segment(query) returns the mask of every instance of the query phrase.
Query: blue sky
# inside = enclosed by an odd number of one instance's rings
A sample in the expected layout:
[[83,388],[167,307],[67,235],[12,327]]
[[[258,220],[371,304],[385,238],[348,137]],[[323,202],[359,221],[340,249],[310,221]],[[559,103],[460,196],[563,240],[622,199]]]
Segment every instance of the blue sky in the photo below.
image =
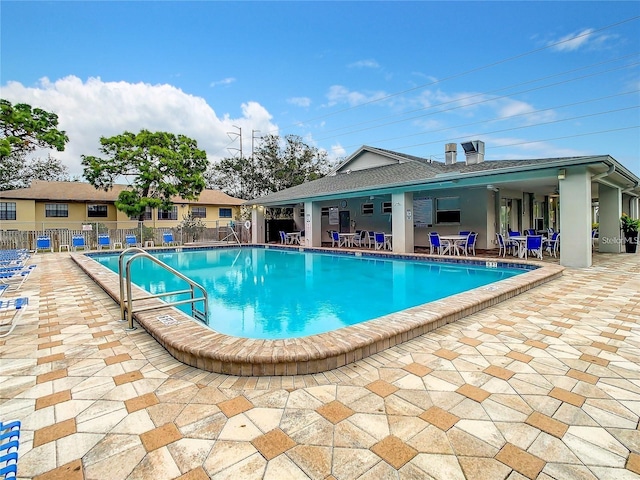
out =
[[250,154],[252,141],[267,133],[300,135],[304,141],[328,152],[331,159],[344,158],[365,144],[443,161],[445,144],[475,139],[486,141],[486,159],[540,158],[582,155],[609,154],[640,176],[640,2],[92,2],[1,2],[1,96],[15,103],[22,102],[55,112],[71,140],[64,153],[53,152],[76,174],[81,174],[80,154],[98,155],[99,138],[145,128],[184,134],[196,139],[212,160],[238,154],[241,128],[244,155]]

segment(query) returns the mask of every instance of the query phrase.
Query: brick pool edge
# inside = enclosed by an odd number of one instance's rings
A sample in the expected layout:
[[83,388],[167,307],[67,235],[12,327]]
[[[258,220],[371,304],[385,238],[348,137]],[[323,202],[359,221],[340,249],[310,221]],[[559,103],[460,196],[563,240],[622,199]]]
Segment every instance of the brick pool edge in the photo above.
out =
[[[229,336],[214,331],[172,307],[163,307],[156,310],[134,313],[134,319],[148,332],[176,359],[186,364],[211,372],[242,376],[300,375],[318,373],[344,366],[412,339],[515,296],[561,276],[564,268],[558,265],[527,262],[517,259],[500,259],[500,263],[529,264],[540,267],[519,275],[442,299],[331,332],[298,338],[273,340],[252,339]],[[84,254],[71,254],[73,261],[113,299],[119,303],[119,290],[118,275]],[[167,325],[157,318],[168,314],[179,323]],[[423,254],[412,254],[417,258],[443,259],[443,257]],[[469,257],[473,260],[496,262],[496,258]],[[386,258],[396,255],[387,253]],[[309,249],[327,251],[331,249]]]

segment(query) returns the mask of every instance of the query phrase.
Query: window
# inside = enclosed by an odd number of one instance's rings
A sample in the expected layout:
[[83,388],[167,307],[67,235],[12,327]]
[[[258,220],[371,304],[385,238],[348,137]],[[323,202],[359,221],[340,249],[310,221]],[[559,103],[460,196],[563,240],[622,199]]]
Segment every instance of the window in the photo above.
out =
[[[151,207],[146,207],[143,216],[143,220],[151,220],[152,218],[152,211]],[[129,216],[130,220],[137,220],[140,218],[137,216]]]
[[381,205],[381,212],[384,214],[391,214],[392,212],[392,203],[390,202],[382,202]]
[[68,204],[45,204],[45,217],[68,217]]
[[98,217],[103,218],[107,217],[108,215],[107,205],[88,205],[87,209],[87,216],[90,217],[94,218]]
[[304,207],[303,207],[301,208],[300,208],[299,212],[299,216],[302,218],[304,218]]
[[364,215],[372,215],[374,212],[374,204],[372,203],[366,203],[361,205],[361,214]]
[[174,205],[168,209],[159,209],[158,212],[158,220],[177,220],[178,215],[177,212],[177,206]]
[[329,216],[329,213],[330,207],[321,207],[321,216]]
[[0,220],[16,220],[16,202],[0,202]]
[[232,209],[230,208],[219,208],[219,217],[222,218],[232,218]]
[[193,207],[192,206],[191,211],[192,218],[206,218],[206,207]]
[[460,223],[460,201],[459,197],[446,197],[436,199],[436,223]]

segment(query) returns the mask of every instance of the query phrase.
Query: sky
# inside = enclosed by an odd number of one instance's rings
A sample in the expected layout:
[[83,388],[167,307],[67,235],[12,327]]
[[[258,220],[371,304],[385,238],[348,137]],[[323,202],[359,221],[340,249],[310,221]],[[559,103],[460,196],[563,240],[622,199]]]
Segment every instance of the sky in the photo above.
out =
[[314,2],[28,1],[0,1],[0,96],[14,103],[24,103],[56,113],[70,140],[64,152],[50,152],[67,166],[72,176],[82,176],[81,155],[100,155],[100,138],[146,129],[185,135],[196,140],[212,162],[241,154],[249,156],[264,134],[299,135],[305,143],[326,151],[331,160],[343,159],[365,145],[443,161],[445,143],[458,143],[458,160],[465,159],[460,142],[479,139],[485,142],[485,160],[524,159],[609,154],[640,177],[640,1],[446,2]]

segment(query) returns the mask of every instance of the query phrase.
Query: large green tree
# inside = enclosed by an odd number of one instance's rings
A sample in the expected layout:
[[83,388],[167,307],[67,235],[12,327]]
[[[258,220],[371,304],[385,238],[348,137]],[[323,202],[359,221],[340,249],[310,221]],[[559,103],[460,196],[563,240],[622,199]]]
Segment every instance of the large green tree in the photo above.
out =
[[33,180],[54,181],[70,181],[68,168],[57,159],[49,155],[45,158],[38,157],[25,160],[21,156],[15,155],[11,155],[0,159],[0,190],[7,190],[25,188],[29,186]]
[[20,157],[32,152],[37,148],[54,148],[59,151],[64,151],[66,144],[69,140],[65,132],[58,130],[58,116],[54,113],[48,112],[39,108],[33,108],[29,105],[21,103],[13,105],[7,99],[0,99],[0,158],[15,155]]
[[7,99],[0,99],[0,190],[5,190],[28,187],[32,180],[36,179],[47,180],[68,180],[68,169],[58,160],[49,155],[46,159],[38,158],[31,158],[31,154],[39,148],[48,148],[64,151],[66,144],[69,140],[65,132],[58,130],[58,116],[53,113],[21,103],[13,105]]
[[244,199],[252,199],[325,176],[331,169],[326,152],[305,144],[299,136],[289,135],[282,138],[276,135],[266,135],[261,141],[251,157],[225,158],[210,167],[207,173],[207,182],[209,187],[219,189],[232,196]]
[[172,204],[172,197],[177,196],[189,200],[197,198],[205,186],[204,174],[208,165],[206,152],[197,148],[197,142],[183,135],[175,135],[171,133],[142,130],[137,134],[127,132],[110,138],[100,137],[100,150],[107,158],[83,155],[84,176],[94,187],[108,191],[119,178],[125,177],[130,187],[120,193],[115,205],[121,211],[132,217],[137,217],[142,220],[147,206],[154,208],[168,209]]

